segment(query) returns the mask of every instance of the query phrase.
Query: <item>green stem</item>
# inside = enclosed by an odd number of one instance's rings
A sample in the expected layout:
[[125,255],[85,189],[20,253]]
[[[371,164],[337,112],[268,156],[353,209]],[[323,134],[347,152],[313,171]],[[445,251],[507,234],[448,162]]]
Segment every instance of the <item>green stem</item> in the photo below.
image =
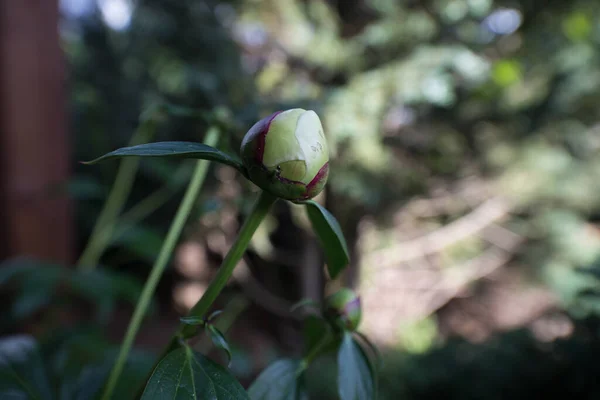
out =
[[309,365],[321,352],[324,348],[330,344],[332,339],[334,338],[332,334],[330,329],[327,329],[325,336],[316,344],[302,360],[299,367],[297,372],[298,374],[306,369]]
[[[165,269],[187,219],[191,211],[200,189],[203,183],[210,163],[204,159],[197,162],[195,170],[189,185],[169,230],[159,254],[144,287],[137,304],[120,349],[117,359],[109,377],[102,398],[104,400],[110,400],[119,377],[126,363],[129,352],[149,306],[159,281]],[[207,133],[204,143],[210,146],[215,146],[218,141],[219,133],[218,128],[211,128]]]
[[[218,272],[199,301],[193,307],[187,315],[200,318],[204,316],[225,286],[232,274],[236,266],[246,250],[253,235],[267,214],[270,208],[277,198],[269,193],[262,191],[250,214],[244,223],[239,233],[237,238],[222,263]],[[163,356],[177,347],[182,339],[185,339],[194,334],[196,327],[186,324],[181,324],[177,332],[173,337],[163,353]]]
[[[244,223],[239,233],[237,238],[222,263],[218,272],[199,301],[194,305],[188,314],[190,316],[200,317],[204,316],[225,286],[231,276],[233,271],[245,252],[253,235],[267,214],[269,210],[277,198],[267,192],[262,191],[250,214]],[[186,338],[186,334],[193,332],[194,328],[186,324],[182,324],[179,330],[181,337]]]
[[[111,241],[111,237],[118,217],[131,191],[134,179],[139,166],[140,158],[130,158],[121,160],[113,186],[94,226],[87,245],[77,263],[79,270],[91,270],[96,267],[102,254]],[[148,141],[153,134],[156,123],[154,119],[150,118],[143,121],[140,125],[130,141],[130,145],[142,144]]]

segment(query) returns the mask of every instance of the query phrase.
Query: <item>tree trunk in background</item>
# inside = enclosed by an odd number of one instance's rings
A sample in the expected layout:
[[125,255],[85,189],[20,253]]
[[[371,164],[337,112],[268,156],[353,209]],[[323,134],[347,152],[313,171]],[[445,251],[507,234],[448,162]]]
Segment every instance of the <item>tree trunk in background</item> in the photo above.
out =
[[66,122],[65,72],[58,31],[58,0],[0,0],[0,243],[0,259],[17,255],[27,255],[60,262],[69,262],[72,258],[72,228],[67,195],[63,189],[68,177],[69,155]]

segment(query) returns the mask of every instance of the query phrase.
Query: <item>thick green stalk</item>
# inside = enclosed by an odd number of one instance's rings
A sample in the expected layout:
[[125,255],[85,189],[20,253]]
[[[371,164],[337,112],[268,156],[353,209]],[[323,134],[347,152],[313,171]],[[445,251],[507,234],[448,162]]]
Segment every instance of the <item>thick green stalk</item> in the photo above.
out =
[[[77,265],[80,270],[91,270],[96,267],[102,254],[109,244],[111,240],[112,234],[118,217],[131,191],[134,179],[139,166],[140,158],[130,158],[121,160],[113,186],[95,224],[86,247],[78,261]],[[153,134],[156,123],[154,119],[150,118],[142,122],[130,141],[130,145],[135,145],[147,142]]]
[[[267,192],[262,191],[250,214],[244,223],[234,243],[222,263],[218,272],[199,301],[193,306],[188,315],[201,318],[205,316],[207,312],[227,283],[233,272],[233,271],[245,252],[253,235],[265,217],[277,198]],[[181,339],[187,338],[195,333],[196,327],[182,323],[163,353],[163,357],[169,352],[176,348]]]
[[[102,398],[104,400],[110,400],[119,377],[126,363],[131,348],[161,277],[166,267],[195,201],[206,176],[209,164],[208,160],[201,160],[197,162],[195,170],[189,185],[166,237],[156,261],[146,282],[137,304],[120,349],[117,359],[109,377]],[[219,135],[218,129],[213,127],[207,133],[204,143],[210,146],[214,146],[218,143]]]

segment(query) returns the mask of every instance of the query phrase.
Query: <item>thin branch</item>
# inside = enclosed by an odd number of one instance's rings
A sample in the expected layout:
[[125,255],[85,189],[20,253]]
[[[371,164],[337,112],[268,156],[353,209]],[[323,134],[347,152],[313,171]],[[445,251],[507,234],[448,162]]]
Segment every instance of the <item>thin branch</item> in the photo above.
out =
[[504,219],[509,213],[511,208],[507,202],[499,198],[493,198],[486,201],[470,213],[459,219],[432,232],[418,238],[402,242],[388,248],[370,253],[365,255],[364,263],[378,268],[394,266],[407,261],[428,256],[439,252],[450,246],[470,237],[476,235],[491,224]]

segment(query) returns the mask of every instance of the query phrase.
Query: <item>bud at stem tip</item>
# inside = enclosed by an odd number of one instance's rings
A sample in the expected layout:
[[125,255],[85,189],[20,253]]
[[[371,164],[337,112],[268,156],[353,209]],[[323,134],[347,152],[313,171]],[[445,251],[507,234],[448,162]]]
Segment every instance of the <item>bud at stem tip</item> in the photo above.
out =
[[327,181],[329,170],[329,157],[327,143],[320,120],[314,111],[299,109],[293,109],[285,111],[279,111],[257,122],[247,133],[242,141],[241,150],[242,159],[252,181],[262,189],[282,198],[294,201],[310,199],[320,193]]

